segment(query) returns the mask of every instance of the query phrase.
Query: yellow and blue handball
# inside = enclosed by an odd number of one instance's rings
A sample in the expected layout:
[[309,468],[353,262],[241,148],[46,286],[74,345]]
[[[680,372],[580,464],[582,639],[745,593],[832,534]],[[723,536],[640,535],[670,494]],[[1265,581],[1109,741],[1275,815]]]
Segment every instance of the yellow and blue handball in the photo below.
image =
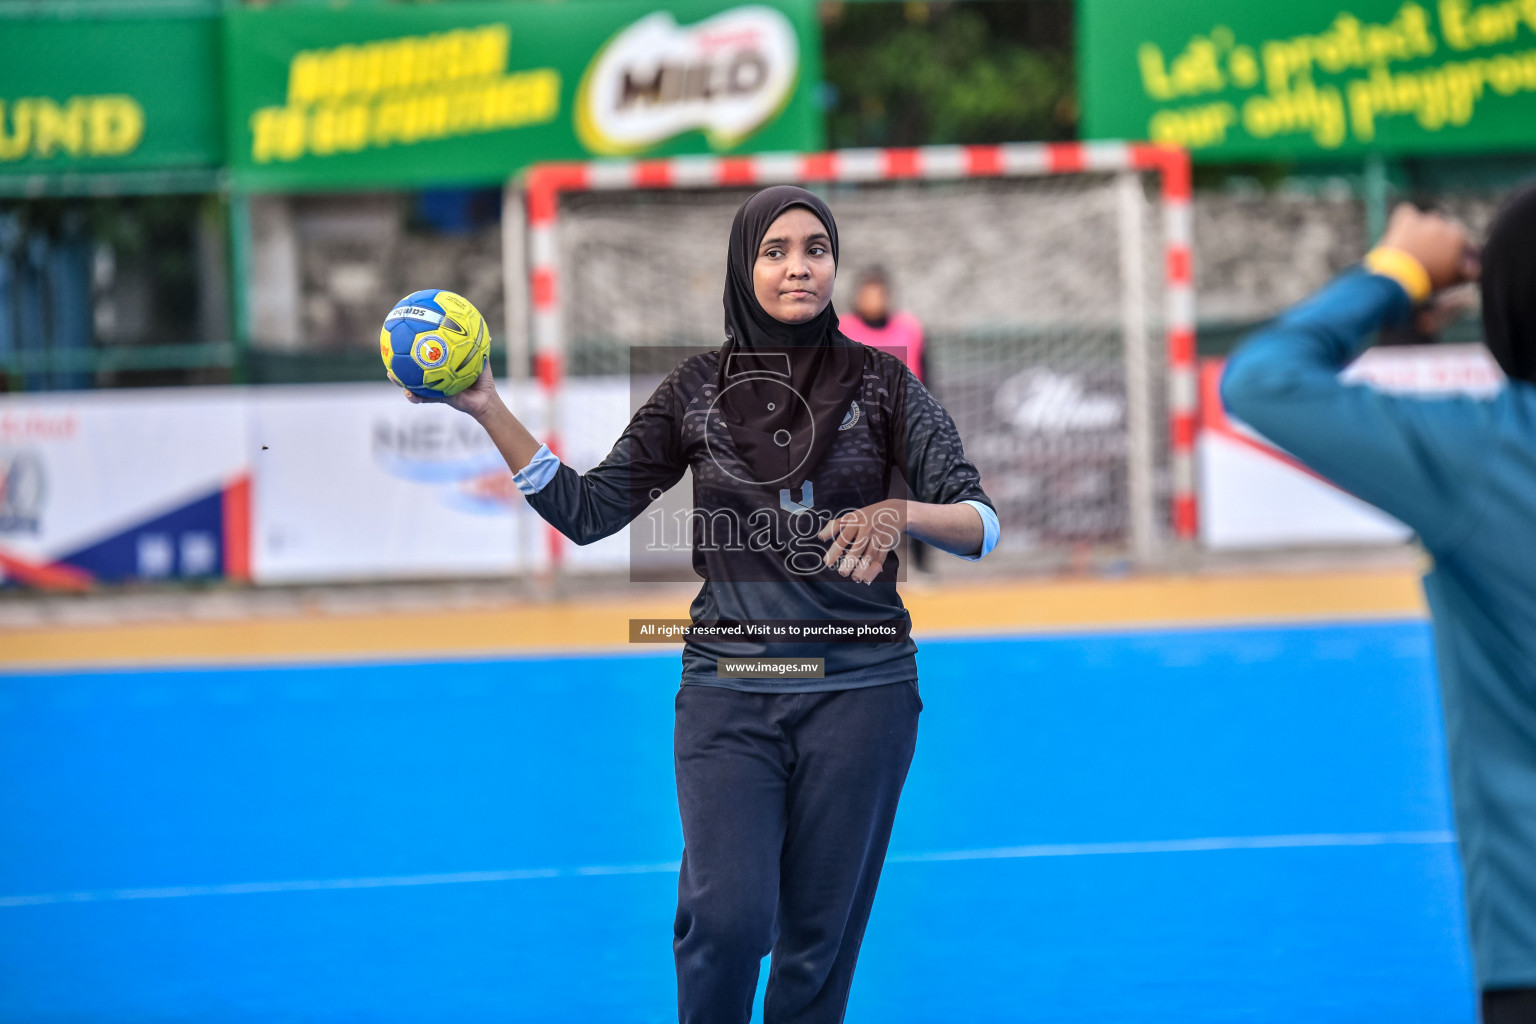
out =
[[490,335],[483,316],[466,298],[444,289],[423,289],[401,299],[385,318],[380,337],[380,351],[390,381],[427,399],[453,396],[471,385],[480,374],[489,353]]

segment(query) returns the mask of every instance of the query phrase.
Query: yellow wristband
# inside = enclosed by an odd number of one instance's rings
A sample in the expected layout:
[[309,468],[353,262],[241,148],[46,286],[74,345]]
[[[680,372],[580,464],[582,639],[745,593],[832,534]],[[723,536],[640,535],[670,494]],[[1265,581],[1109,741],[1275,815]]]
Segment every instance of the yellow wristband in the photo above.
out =
[[1362,263],[1370,272],[1390,278],[1402,286],[1414,304],[1420,303],[1428,298],[1432,290],[1431,281],[1427,271],[1419,260],[1404,250],[1390,247],[1377,247],[1369,252]]

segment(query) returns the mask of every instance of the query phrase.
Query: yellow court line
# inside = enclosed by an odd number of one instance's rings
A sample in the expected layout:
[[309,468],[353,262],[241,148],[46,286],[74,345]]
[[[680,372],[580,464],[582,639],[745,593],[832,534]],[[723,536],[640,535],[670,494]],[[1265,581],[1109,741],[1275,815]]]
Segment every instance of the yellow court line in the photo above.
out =
[[[667,649],[628,644],[629,618],[687,618],[687,599],[649,596],[548,603],[517,602],[487,608],[326,614],[305,611],[279,617],[0,629],[0,666],[9,669],[80,666],[271,662],[343,659],[383,660],[401,657],[470,657],[510,653]],[[1136,576],[1118,580],[1078,579],[905,589],[917,637],[951,634],[987,634],[1253,622],[1422,617],[1426,609],[1415,573],[1399,570],[1261,575]]]
[[914,621],[915,633],[1040,631],[1280,621],[1422,617],[1428,614],[1418,575],[1408,569],[1393,570],[1226,576],[1219,575],[1143,576],[1119,580],[1073,579],[1036,583],[973,586],[947,593],[903,595]]

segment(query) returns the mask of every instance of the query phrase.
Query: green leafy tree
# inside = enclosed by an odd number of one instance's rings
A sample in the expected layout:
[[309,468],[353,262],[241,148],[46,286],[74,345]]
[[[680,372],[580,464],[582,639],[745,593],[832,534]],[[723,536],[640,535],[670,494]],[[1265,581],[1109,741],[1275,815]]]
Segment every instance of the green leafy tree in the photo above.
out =
[[828,133],[831,146],[882,146],[1071,139],[1076,136],[1077,112],[1072,54],[1072,4],[1061,0],[958,0],[954,2],[833,2],[823,5],[825,73],[829,88]]

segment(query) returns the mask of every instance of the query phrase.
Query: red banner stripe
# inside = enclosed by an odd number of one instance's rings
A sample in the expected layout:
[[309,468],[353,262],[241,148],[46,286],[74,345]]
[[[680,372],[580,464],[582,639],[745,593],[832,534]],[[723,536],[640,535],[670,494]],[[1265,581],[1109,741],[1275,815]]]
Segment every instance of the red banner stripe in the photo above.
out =
[[966,146],[966,173],[970,176],[997,176],[1003,173],[1004,167],[1001,147],[992,145]]
[[89,572],[66,563],[41,563],[0,552],[0,569],[7,575],[26,584],[42,589],[74,591],[87,591],[93,588],[94,580]]
[[1164,147],[1143,143],[1134,143],[1127,146],[1127,152],[1132,169],[1146,171],[1161,171],[1165,163],[1166,153]]
[[1189,156],[1183,149],[1165,148],[1161,168],[1162,194],[1165,200],[1187,202],[1191,196],[1191,173]]
[[534,267],[531,273],[531,300],[535,308],[541,310],[554,310],[557,299],[557,286],[556,273],[551,267]]
[[553,188],[537,187],[531,182],[527,194],[527,215],[530,225],[541,226],[555,222],[558,210],[558,194]]
[[720,157],[717,166],[717,179],[720,185],[748,185],[757,182],[757,163],[750,157],[737,157]]
[[837,172],[837,160],[835,154],[826,152],[806,155],[801,162],[801,176],[804,181],[822,181],[835,179]]
[[[573,162],[546,164],[536,170],[541,178],[541,186],[557,191],[579,191],[588,189],[590,185],[590,175],[589,164]],[[530,188],[534,184],[530,175]]]
[[589,182],[589,173],[586,165],[577,163],[539,165],[529,171],[526,181],[528,218],[531,224],[538,225],[550,223],[556,218],[558,211],[558,193],[563,190],[581,191],[587,189]]
[[1192,449],[1195,443],[1197,430],[1197,416],[1194,412],[1173,413],[1171,426],[1172,430],[1171,442],[1174,449]]
[[222,494],[222,522],[224,574],[227,579],[247,581],[251,578],[251,484],[249,476],[241,476],[227,485]]
[[921,173],[922,162],[920,150],[912,148],[893,148],[884,151],[884,160],[883,173],[886,178],[894,179],[918,177]]
[[1175,368],[1192,366],[1195,360],[1196,350],[1195,333],[1190,327],[1171,327],[1168,332],[1167,342],[1169,364]]
[[633,173],[634,186],[638,188],[670,188],[673,183],[673,170],[671,160],[644,160],[635,165]]
[[1189,285],[1192,280],[1192,256],[1189,248],[1182,246],[1168,246],[1166,253],[1166,264],[1167,284],[1172,285]]
[[1086,166],[1086,157],[1082,145],[1078,143],[1058,143],[1047,145],[1047,167],[1053,173],[1066,173],[1083,171]]
[[1196,503],[1196,497],[1192,494],[1175,495],[1173,502],[1174,526],[1176,535],[1182,539],[1193,539],[1197,533],[1198,523]]
[[[563,361],[559,353],[549,352],[541,352],[535,354],[535,373],[542,387],[548,391],[554,391],[560,386],[563,376]],[[553,443],[550,450],[554,450]]]

